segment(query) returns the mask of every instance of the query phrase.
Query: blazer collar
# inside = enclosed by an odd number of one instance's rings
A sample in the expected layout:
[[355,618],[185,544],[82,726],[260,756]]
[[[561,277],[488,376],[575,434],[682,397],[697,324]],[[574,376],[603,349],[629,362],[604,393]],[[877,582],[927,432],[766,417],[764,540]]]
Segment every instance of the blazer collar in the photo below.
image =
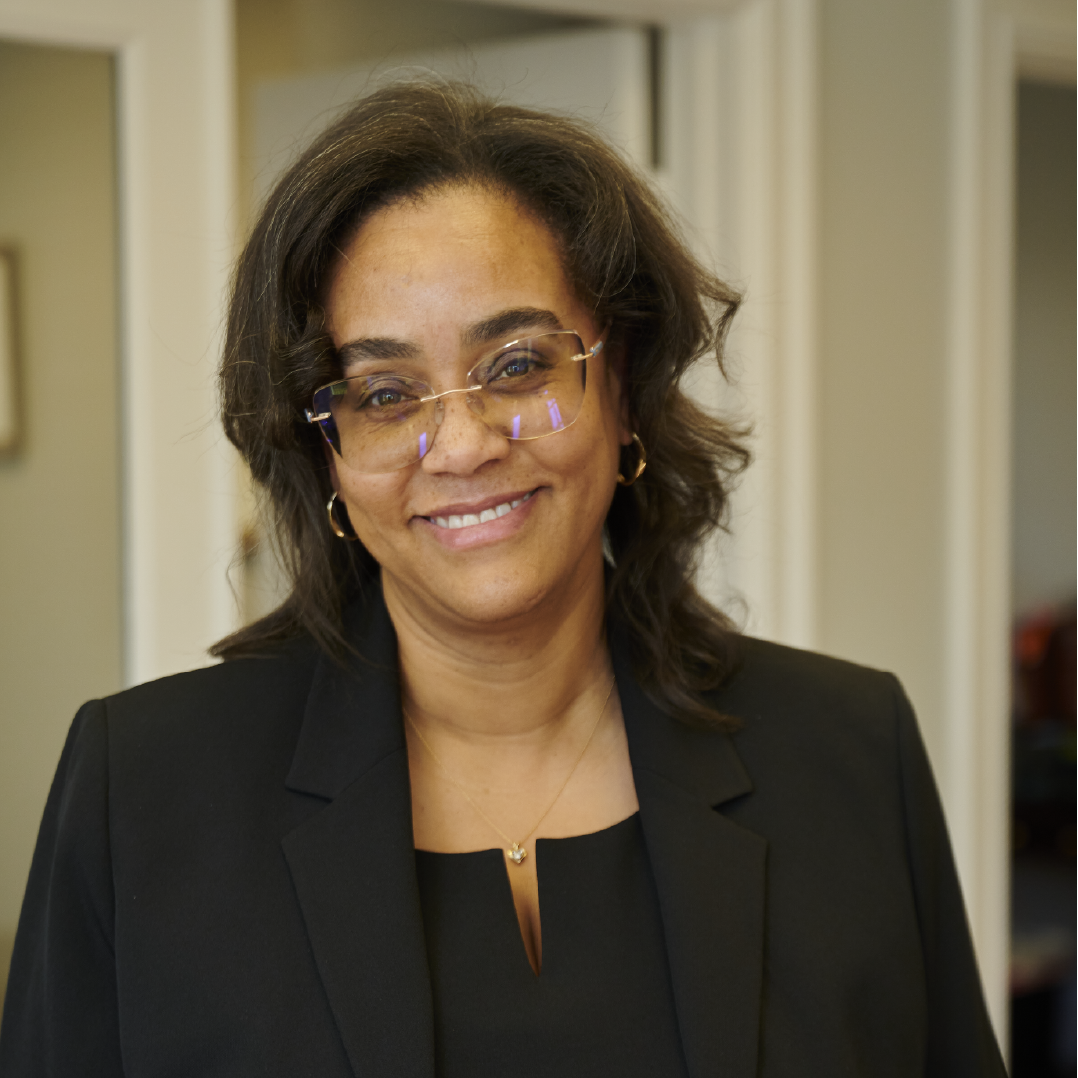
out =
[[351,1065],[358,1078],[434,1078],[433,1006],[415,866],[407,756],[400,715],[396,636],[378,587],[365,603],[355,604],[346,615],[346,628],[360,655],[344,666],[322,656],[317,666],[287,783],[289,789],[331,802],[286,836],[282,843],[303,915],[315,961]]
[[[367,600],[349,609],[345,625],[361,656],[343,667],[326,658],[319,659],[287,783],[288,789],[330,801],[282,841],[319,971],[352,1066],[357,1075],[434,1078],[433,1009],[414,860],[407,756],[401,723],[396,637],[379,587]],[[729,735],[691,729],[665,715],[643,692],[634,677],[628,641],[612,624],[610,646],[625,722],[644,835],[663,919],[672,984],[684,1051],[691,1078],[748,1078],[756,1072],[762,986],[765,840],[726,819],[716,808],[753,788]]]
[[674,999],[687,1066],[692,1078],[747,1078],[756,1074],[763,986],[766,841],[715,811],[728,801],[752,793],[752,784],[728,733],[692,729],[661,711],[641,689],[632,671],[628,641],[615,630],[611,632],[611,652],[625,723],[644,836],[661,909]]
[[332,800],[381,761],[403,750],[405,745],[400,719],[399,678],[396,635],[379,586],[374,586],[365,600],[352,604],[345,612],[345,633],[358,652],[343,664],[320,654],[286,786],[292,790]]

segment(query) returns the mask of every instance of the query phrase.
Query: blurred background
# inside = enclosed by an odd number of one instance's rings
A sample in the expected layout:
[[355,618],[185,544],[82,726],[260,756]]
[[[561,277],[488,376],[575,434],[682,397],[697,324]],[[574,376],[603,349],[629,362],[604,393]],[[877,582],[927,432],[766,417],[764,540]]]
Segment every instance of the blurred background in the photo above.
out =
[[757,459],[737,493],[731,532],[706,552],[700,585],[753,633],[896,671],[914,700],[942,791],[994,1023],[1009,1047],[1015,1076],[1075,1074],[1075,8],[1062,0],[509,0],[0,0],[0,984],[6,969],[38,823],[68,724],[82,701],[207,661],[206,646],[279,600],[280,578],[247,475],[216,428],[214,377],[230,265],[271,183],[304,143],[365,88],[418,69],[474,80],[506,100],[566,111],[595,123],[670,197],[692,247],[747,295],[731,345],[731,383],[701,370],[691,387],[705,405],[751,418]]

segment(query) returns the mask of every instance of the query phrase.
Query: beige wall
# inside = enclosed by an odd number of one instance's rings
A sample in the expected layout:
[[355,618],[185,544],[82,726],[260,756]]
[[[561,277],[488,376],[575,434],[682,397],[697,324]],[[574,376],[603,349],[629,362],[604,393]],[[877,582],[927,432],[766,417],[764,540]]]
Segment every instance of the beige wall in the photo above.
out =
[[820,11],[820,127],[819,550],[819,646],[824,651],[899,673],[917,708],[930,744],[941,737],[943,680],[944,408],[946,353],[948,5],[938,0],[867,3],[863,0],[822,0]]
[[0,243],[18,249],[23,384],[27,435],[21,455],[0,462],[0,965],[0,984],[4,978],[40,816],[66,731],[77,707],[85,700],[121,688],[120,529],[112,60],[104,54],[0,43]]
[[1076,335],[1075,330],[1075,88],[1024,82],[1018,98],[1018,137],[1014,407],[1013,603],[1016,614],[1028,613],[1033,608],[1074,598],[1076,541],[1075,466]]

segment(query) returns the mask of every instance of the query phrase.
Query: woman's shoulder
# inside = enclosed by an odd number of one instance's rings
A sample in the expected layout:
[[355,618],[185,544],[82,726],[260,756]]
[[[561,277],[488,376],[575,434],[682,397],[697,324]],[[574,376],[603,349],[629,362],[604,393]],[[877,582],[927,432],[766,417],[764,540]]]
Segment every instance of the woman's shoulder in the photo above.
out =
[[258,704],[273,706],[274,702],[283,703],[296,691],[307,692],[320,653],[312,640],[304,636],[268,646],[262,654],[229,660],[144,682],[103,699],[111,714],[164,713],[196,707],[227,711],[232,714]]
[[918,738],[916,719],[901,684],[893,674],[837,658],[745,636],[741,641],[741,660],[738,668],[713,698],[720,710],[738,720],[740,729],[735,738],[744,751],[761,758],[776,753],[787,759],[799,758],[805,761],[822,756],[884,760],[892,760],[901,740],[910,737]]
[[155,850],[206,850],[221,842],[242,846],[242,835],[257,833],[272,845],[290,817],[286,784],[307,706],[319,653],[313,642],[297,640],[270,649],[263,657],[238,659],[148,682],[83,705],[73,721],[57,771],[47,816],[56,835],[86,832],[84,846],[107,850],[115,865],[148,866]]
[[893,673],[831,656],[745,635],[739,639],[739,661],[733,674],[721,691],[728,696],[753,700],[780,708],[793,701],[809,706],[861,710],[871,710],[892,700],[895,692],[901,692],[901,687]]
[[231,754],[239,745],[255,755],[295,744],[320,652],[310,639],[299,638],[268,648],[264,655],[232,660],[150,681],[85,705],[75,723],[97,725],[109,744],[109,756],[114,765],[144,766],[154,762],[179,766],[186,760]]
[[804,894],[815,886],[811,879],[827,864],[833,900],[841,905],[838,891],[859,887],[856,877],[867,866],[901,879],[915,831],[921,841],[938,845],[945,831],[934,782],[914,713],[897,678],[888,673],[830,657],[762,641],[746,640],[741,667],[720,693],[719,705],[741,723],[732,741],[752,785],[752,794],[728,809],[727,815],[769,839],[773,868],[795,880],[788,894]]

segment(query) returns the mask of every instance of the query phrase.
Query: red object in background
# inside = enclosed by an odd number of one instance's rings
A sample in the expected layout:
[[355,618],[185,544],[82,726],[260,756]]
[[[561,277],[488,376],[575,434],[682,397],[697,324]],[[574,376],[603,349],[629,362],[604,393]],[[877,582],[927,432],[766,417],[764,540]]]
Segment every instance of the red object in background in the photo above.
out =
[[1052,720],[1074,727],[1076,712],[1076,629],[1075,608],[1073,604],[1065,608],[1044,610],[1021,620],[1016,627],[1014,638],[1015,684],[1015,720],[1017,724],[1035,723]]
[[1014,648],[1012,770],[1012,852],[1055,857],[1073,866],[1075,854],[1075,730],[1076,632],[1074,603],[1062,607],[1042,610],[1017,622],[1012,643]]

